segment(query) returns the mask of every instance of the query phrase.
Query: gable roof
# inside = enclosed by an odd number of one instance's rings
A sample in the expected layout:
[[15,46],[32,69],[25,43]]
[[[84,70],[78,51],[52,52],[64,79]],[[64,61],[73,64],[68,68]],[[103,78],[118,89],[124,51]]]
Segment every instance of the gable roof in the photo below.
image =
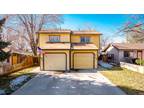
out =
[[110,44],[102,50],[105,51],[111,46],[112,46],[118,49],[119,50],[144,50],[144,43],[114,43]]
[[71,33],[71,30],[67,29],[47,29],[49,30],[43,30],[37,32],[39,33]]
[[81,30],[79,31],[73,31],[72,34],[80,34],[78,35],[83,34],[95,34],[102,35],[102,34],[94,30],[93,31]]
[[143,50],[144,48],[144,43],[113,43],[112,45],[118,49],[124,50],[128,49],[132,49],[132,50],[136,49],[139,50]]
[[90,30],[83,30],[77,31],[73,31],[69,29],[49,29],[47,30],[43,30],[36,32],[39,33],[66,33],[71,34],[69,33],[76,34],[80,34],[78,35],[83,34],[96,34],[100,35],[102,34],[94,30],[88,31]]

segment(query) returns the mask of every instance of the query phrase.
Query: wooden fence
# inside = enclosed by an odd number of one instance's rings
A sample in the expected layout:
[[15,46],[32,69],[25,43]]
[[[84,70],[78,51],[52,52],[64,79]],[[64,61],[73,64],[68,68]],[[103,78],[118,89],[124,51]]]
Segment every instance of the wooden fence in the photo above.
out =
[[10,74],[11,73],[19,70],[33,66],[39,64],[34,62],[36,60],[34,59],[39,59],[35,57],[35,58],[30,56],[29,56],[25,58],[25,60],[20,63],[14,65],[4,64],[4,65],[0,67],[0,75]]

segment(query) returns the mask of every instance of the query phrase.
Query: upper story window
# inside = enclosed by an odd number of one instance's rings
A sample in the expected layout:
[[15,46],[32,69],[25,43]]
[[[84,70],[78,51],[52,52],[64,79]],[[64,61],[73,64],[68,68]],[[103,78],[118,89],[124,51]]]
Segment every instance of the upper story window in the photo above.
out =
[[89,43],[90,41],[90,37],[81,37],[80,39],[81,43]]
[[60,36],[49,36],[49,42],[60,42]]

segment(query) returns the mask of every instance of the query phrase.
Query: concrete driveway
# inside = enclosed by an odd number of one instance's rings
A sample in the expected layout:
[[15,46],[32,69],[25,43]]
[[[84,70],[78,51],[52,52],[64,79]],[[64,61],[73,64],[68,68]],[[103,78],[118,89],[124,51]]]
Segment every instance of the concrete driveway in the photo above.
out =
[[38,75],[34,78],[28,82],[23,86],[15,92],[14,91],[13,95],[121,95],[126,94],[114,85],[106,78],[96,70],[84,70],[68,72],[67,73],[52,71],[40,71],[38,67],[35,71],[36,72],[38,72]]

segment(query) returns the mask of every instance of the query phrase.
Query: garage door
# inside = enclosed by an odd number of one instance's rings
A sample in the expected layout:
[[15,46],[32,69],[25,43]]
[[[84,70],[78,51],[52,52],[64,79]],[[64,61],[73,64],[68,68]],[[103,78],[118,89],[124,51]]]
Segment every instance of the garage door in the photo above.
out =
[[44,57],[44,70],[66,70],[66,55],[64,54],[45,54]]
[[74,62],[73,60],[74,64],[74,69],[93,69],[94,67],[94,61],[95,63],[94,58],[94,54],[92,53],[75,53],[74,56]]

